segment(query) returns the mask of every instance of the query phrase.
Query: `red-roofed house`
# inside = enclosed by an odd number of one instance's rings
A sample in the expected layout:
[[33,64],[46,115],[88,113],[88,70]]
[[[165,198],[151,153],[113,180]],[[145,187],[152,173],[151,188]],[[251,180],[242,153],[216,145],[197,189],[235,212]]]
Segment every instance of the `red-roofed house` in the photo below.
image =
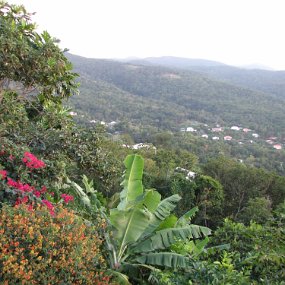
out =
[[273,149],[274,148],[279,150],[282,149],[282,146],[279,144],[275,144],[277,145],[273,145]]
[[224,139],[226,141],[231,141],[232,139],[232,137],[230,136],[225,136]]

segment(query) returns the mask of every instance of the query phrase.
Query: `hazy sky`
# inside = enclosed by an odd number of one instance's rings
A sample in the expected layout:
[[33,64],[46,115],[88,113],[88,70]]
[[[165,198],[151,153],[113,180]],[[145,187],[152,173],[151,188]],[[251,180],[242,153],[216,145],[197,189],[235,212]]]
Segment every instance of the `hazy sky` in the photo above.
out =
[[220,61],[228,64],[239,65],[257,63],[279,69],[285,69],[285,0],[279,0],[84,0],[78,1],[68,0],[8,0],[9,3],[24,4],[28,11],[37,13],[33,18],[41,30],[46,30],[53,36],[61,40],[61,46],[69,49],[71,53],[93,58],[121,58],[133,56],[142,57],[171,55],[192,58],[200,58]]

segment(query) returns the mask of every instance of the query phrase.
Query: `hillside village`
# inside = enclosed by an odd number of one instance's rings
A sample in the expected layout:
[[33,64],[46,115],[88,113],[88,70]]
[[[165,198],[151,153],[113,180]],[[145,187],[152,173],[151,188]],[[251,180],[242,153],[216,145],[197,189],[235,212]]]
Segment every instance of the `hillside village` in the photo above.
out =
[[[189,123],[184,128],[184,126],[179,129],[179,132],[187,134],[191,134],[204,139],[219,142],[232,143],[236,143],[240,145],[249,144],[261,144],[266,147],[276,150],[280,150],[284,149],[285,145],[285,139],[280,138],[276,136],[263,137],[254,130],[247,127],[238,125],[226,126],[222,126],[218,124],[210,125],[194,121]],[[101,125],[110,130],[120,122],[115,121],[107,122],[104,121],[92,119],[87,122],[90,124],[94,124]],[[147,148],[151,148],[155,147],[146,143],[139,143],[132,146],[123,145],[126,147],[134,149]],[[72,111],[68,114],[74,117],[79,116],[83,118],[85,115],[80,115],[76,112]]]
[[187,133],[191,133],[195,135],[199,136],[205,139],[209,139],[215,141],[235,142],[241,145],[248,143],[248,144],[261,143],[270,147],[277,150],[281,150],[284,146],[284,139],[279,138],[276,136],[272,136],[265,138],[263,138],[257,133],[253,130],[246,127],[235,125],[228,127],[219,125],[219,124],[212,126],[205,124],[195,122],[189,126],[180,128],[180,132]]

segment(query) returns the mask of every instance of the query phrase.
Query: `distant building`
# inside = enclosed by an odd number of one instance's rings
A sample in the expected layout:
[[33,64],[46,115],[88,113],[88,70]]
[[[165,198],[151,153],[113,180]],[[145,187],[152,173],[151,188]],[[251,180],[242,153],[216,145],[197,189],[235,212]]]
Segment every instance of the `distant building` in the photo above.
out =
[[279,144],[275,144],[277,145],[273,145],[273,149],[274,148],[278,150],[281,150],[282,148],[283,147]]
[[181,132],[185,132],[187,130],[185,128],[181,128],[180,130]]
[[231,130],[234,130],[239,131],[240,129],[241,128],[237,126],[233,126],[232,125]]
[[139,143],[131,146],[132,149],[136,150],[144,148],[148,150],[153,149],[156,154],[156,149],[157,151],[156,147],[151,144],[143,143]]
[[192,127],[187,127],[186,130],[188,132],[196,132],[196,130]]
[[220,138],[216,136],[212,137],[212,140],[219,140]]
[[91,120],[88,122],[92,123],[96,123],[96,120]]
[[197,174],[194,172],[188,170],[181,167],[177,167],[176,166],[175,171],[184,173],[186,174],[186,178],[187,180],[191,180],[195,178]]
[[111,127],[115,125],[116,124],[118,123],[115,121],[113,121],[107,124],[109,125],[107,126]]
[[277,138],[278,137],[274,137],[272,136],[267,139],[269,140],[276,140]]
[[230,136],[224,136],[224,140],[227,141],[231,141],[232,139],[232,137]]
[[221,132],[224,130],[220,127],[215,127],[217,128],[212,128],[212,132]]
[[243,132],[245,132],[246,133],[251,131],[251,130],[247,128],[243,128]]
[[206,134],[204,134],[200,137],[208,139],[208,135]]
[[265,141],[269,144],[271,144],[275,143],[271,140],[269,139]]
[[258,138],[259,136],[259,134],[255,133],[252,134],[253,137]]
[[69,115],[73,116],[77,116],[78,115],[77,112],[75,112],[71,111],[70,113],[69,111]]

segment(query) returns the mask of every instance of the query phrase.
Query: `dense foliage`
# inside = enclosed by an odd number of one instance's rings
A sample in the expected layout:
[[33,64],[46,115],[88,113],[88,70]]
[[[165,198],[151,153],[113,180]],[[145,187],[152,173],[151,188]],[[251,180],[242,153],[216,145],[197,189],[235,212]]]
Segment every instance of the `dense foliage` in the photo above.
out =
[[100,247],[103,241],[97,233],[97,229],[86,225],[78,216],[66,209],[59,208],[54,219],[44,207],[32,210],[25,206],[20,206],[12,208],[8,206],[4,206],[0,211],[0,280],[1,284],[102,284],[110,284],[108,275],[104,276],[100,269],[104,269],[105,262],[100,251]]
[[0,100],[2,100],[3,90],[10,89],[18,90],[19,95],[25,97],[33,91],[37,94],[42,102],[47,99],[58,100],[71,96],[76,90],[77,85],[74,81],[76,74],[71,71],[72,66],[68,61],[56,44],[57,40],[53,38],[46,32],[39,34],[35,31],[36,26],[31,21],[31,15],[27,13],[23,6],[10,5],[2,0],[0,3],[0,14],[1,18],[0,27],[0,40],[1,44],[0,49]]
[[[214,284],[284,284],[285,241],[284,236],[285,208],[285,184],[283,164],[284,152],[273,153],[259,144],[257,148],[220,142],[213,143],[176,130],[191,119],[218,122],[233,122],[237,120],[266,134],[270,128],[277,130],[279,135],[284,134],[284,126],[277,123],[284,118],[283,109],[269,96],[207,79],[196,73],[162,68],[97,60],[88,60],[69,55],[81,74],[82,96],[73,101],[79,115],[76,122],[62,100],[77,92],[74,74],[70,63],[47,32],[38,35],[29,15],[24,8],[0,1],[0,259],[0,284]],[[120,120],[107,126],[90,123],[86,119]],[[96,106],[89,103],[91,97]],[[248,103],[259,103],[254,107]],[[94,101],[93,92],[98,95]],[[148,142],[139,145],[134,142]],[[244,159],[242,164],[237,158]],[[254,113],[253,108],[260,108]]]

